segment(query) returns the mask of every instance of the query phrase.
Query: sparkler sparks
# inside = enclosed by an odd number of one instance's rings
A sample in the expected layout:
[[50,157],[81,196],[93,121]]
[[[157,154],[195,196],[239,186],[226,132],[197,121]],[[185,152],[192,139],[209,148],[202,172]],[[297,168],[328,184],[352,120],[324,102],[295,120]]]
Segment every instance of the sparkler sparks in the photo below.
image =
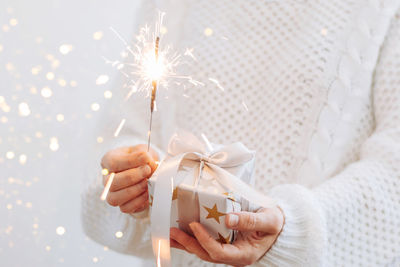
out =
[[[125,98],[126,102],[135,92],[145,92],[150,99],[150,113],[147,150],[151,149],[150,148],[153,114],[157,110],[156,99],[157,91],[160,88],[167,89],[172,85],[186,89],[186,83],[196,86],[205,85],[198,81],[194,80],[191,76],[179,74],[177,70],[179,66],[188,63],[183,60],[188,57],[192,60],[196,60],[192,49],[187,49],[183,55],[176,52],[169,46],[160,46],[161,35],[167,32],[166,27],[163,26],[163,20],[165,13],[160,12],[153,33],[147,25],[140,29],[139,33],[136,37],[135,43],[131,45],[116,31],[112,28],[110,28],[119,39],[124,43],[126,51],[124,57],[129,56],[127,62],[111,61],[103,57],[106,62],[119,70],[128,80],[125,86],[130,89]],[[101,197],[104,201],[115,176],[111,174]],[[127,120],[123,119],[114,134],[116,138]],[[99,79],[96,84],[101,84],[103,79]]]
[[114,133],[114,137],[117,137],[118,136],[126,121],[126,119],[122,119],[122,120]]
[[222,91],[224,91],[224,89],[221,85],[219,81],[213,78],[209,78],[209,80],[215,84],[216,84],[217,87]]
[[108,179],[105,187],[101,195],[100,199],[104,201],[107,197],[108,194],[113,181],[115,176],[115,173],[111,173]]
[[178,74],[177,70],[179,66],[187,63],[184,58],[196,59],[193,53],[193,49],[186,49],[185,53],[182,55],[174,51],[171,46],[160,46],[161,36],[167,32],[165,26],[163,26],[163,21],[165,13],[160,12],[153,32],[149,26],[142,27],[135,39],[135,43],[131,45],[116,31],[112,28],[110,28],[125,45],[127,55],[131,57],[131,61],[125,62],[105,60],[108,63],[117,68],[128,80],[127,86],[130,90],[126,96],[125,101],[129,99],[133,93],[140,92],[147,92],[147,97],[151,97],[150,108],[150,116],[148,136],[148,150],[150,147],[151,131],[153,112],[156,111],[156,95],[159,88],[167,89],[172,85],[185,87],[185,82],[196,86],[204,84],[193,79],[191,76]]

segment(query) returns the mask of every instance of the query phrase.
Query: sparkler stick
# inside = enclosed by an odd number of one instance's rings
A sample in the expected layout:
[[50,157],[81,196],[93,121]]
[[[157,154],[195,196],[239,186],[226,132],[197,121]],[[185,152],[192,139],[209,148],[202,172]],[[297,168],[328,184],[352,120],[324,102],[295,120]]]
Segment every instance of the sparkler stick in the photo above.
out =
[[[148,143],[147,150],[148,152],[150,148],[151,136],[152,124],[152,120],[154,109],[156,97],[157,87],[157,80],[153,80],[152,83],[152,91],[151,96],[150,111],[151,111],[150,115],[150,119],[148,137]],[[158,36],[155,41],[155,58],[156,64],[158,64],[159,50],[159,45],[160,37]]]

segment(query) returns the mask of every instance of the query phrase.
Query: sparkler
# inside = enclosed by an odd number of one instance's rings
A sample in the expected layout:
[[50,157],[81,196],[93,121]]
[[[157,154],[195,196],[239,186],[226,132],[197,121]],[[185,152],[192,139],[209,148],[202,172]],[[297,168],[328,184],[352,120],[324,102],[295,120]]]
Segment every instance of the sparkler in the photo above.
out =
[[[141,28],[139,33],[136,37],[136,42],[132,46],[114,29],[110,28],[120,40],[124,43],[126,50],[126,55],[132,57],[132,60],[124,63],[119,61],[111,61],[103,57],[105,61],[118,69],[128,80],[125,86],[131,88],[125,98],[126,102],[135,92],[146,92],[148,97],[150,97],[150,113],[147,150],[149,151],[151,142],[151,138],[153,114],[157,109],[157,105],[156,100],[157,92],[161,87],[166,90],[172,85],[186,89],[186,83],[195,86],[203,86],[204,84],[195,80],[189,75],[177,74],[178,67],[189,63],[184,60],[187,59],[196,60],[193,54],[193,48],[187,48],[183,55],[176,52],[169,46],[160,47],[160,41],[162,34],[166,32],[166,28],[162,26],[165,13],[159,12],[157,21],[155,25],[154,33],[147,25]],[[114,177],[110,175],[110,177],[101,197],[102,200],[105,200]],[[123,119],[114,133],[114,137],[118,136],[125,123],[126,119]]]
[[[147,150],[149,153],[151,139],[152,121],[153,114],[156,97],[157,87],[157,80],[153,80],[152,83],[152,89],[150,107],[150,119],[148,137],[148,141]],[[158,35],[155,42],[155,59],[156,65],[158,64],[159,50],[159,44],[160,38]]]
[[109,63],[116,67],[128,80],[127,87],[131,87],[125,98],[126,102],[134,93],[144,91],[151,98],[150,107],[150,115],[148,137],[148,149],[149,151],[151,140],[151,134],[153,114],[157,109],[156,96],[158,91],[161,87],[166,90],[173,85],[185,88],[187,83],[194,86],[205,85],[198,81],[194,80],[191,76],[179,74],[177,72],[178,67],[189,63],[184,60],[187,59],[196,60],[193,54],[193,48],[187,48],[183,55],[176,52],[169,46],[160,47],[160,41],[162,34],[166,33],[166,29],[163,25],[163,21],[165,13],[159,11],[157,23],[156,21],[154,32],[146,25],[140,29],[139,35],[137,35],[135,44],[132,47],[118,32],[111,28],[116,35],[126,46],[127,55],[134,59],[130,62],[124,63],[117,61],[110,61],[106,59],[106,63]]

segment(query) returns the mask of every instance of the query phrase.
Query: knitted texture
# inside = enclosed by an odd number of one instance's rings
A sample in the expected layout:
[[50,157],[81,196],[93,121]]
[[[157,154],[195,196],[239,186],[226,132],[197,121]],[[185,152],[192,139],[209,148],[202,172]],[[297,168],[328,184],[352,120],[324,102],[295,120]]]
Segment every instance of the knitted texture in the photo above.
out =
[[[204,133],[213,142],[226,143],[241,141],[248,147],[257,151],[256,174],[256,188],[276,199],[286,215],[286,224],[275,245],[256,265],[263,266],[383,266],[393,263],[400,254],[400,18],[399,0],[276,1],[256,0],[241,1],[237,0],[171,0],[160,2],[158,7],[167,12],[166,25],[168,32],[163,42],[176,44],[178,50],[187,47],[194,48],[195,64],[184,66],[183,71],[192,74],[194,78],[205,83],[204,87],[173,88],[167,91],[159,90],[158,110],[155,114],[152,141],[161,150],[165,149],[169,137],[179,126],[198,134]],[[83,195],[82,216],[85,230],[94,240],[120,252],[150,258],[151,253],[148,218],[137,219],[103,203],[98,199],[102,186],[98,183],[89,187]],[[115,108],[103,122],[110,133],[124,116],[128,119],[121,133],[123,144],[133,145],[146,137],[148,101],[138,95],[122,106],[123,95],[127,92],[116,86]],[[214,266],[184,252],[177,251],[173,253],[174,266]],[[147,0],[145,6],[141,10],[141,23],[153,21],[155,4]],[[115,231],[123,231],[123,238],[115,239]],[[112,148],[107,142],[102,151]]]

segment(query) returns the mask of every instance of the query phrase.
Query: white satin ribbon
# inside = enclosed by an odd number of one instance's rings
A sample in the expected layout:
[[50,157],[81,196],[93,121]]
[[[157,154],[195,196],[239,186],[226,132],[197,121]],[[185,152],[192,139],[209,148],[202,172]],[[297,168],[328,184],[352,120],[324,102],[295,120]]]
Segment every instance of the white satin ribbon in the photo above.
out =
[[246,148],[242,143],[235,143],[207,153],[205,144],[192,134],[185,132],[173,135],[170,141],[168,148],[168,155],[156,171],[154,175],[157,177],[152,206],[151,217],[151,230],[153,251],[157,259],[157,266],[170,267],[170,245],[169,240],[171,207],[174,184],[174,179],[181,165],[183,160],[191,160],[199,163],[204,162],[215,174],[216,181],[227,189],[239,195],[247,200],[251,203],[263,207],[269,207],[273,205],[272,200],[260,193],[223,168],[228,168],[240,166],[253,159],[254,153]]

